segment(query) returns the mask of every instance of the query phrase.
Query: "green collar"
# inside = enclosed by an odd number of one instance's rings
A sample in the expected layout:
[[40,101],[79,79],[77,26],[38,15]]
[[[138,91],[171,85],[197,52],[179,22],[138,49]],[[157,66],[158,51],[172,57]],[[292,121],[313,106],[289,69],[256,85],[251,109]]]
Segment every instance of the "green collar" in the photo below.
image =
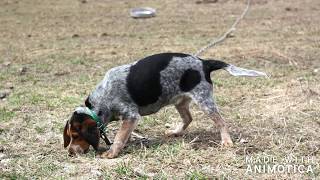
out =
[[106,125],[102,122],[100,117],[98,116],[97,115],[95,112],[87,107],[86,106],[87,111],[91,114],[87,114],[96,122],[98,129],[99,129],[101,138],[104,140],[107,145],[111,145],[112,144],[108,138],[107,137],[105,133],[106,127]]
[[104,132],[106,128],[105,124],[104,124],[99,116],[94,111],[87,107],[79,107],[75,110],[79,113],[83,113],[88,115],[96,122],[97,126],[98,127],[100,131]]
[[104,132],[106,128],[105,124],[102,122],[100,117],[98,117],[96,113],[92,110],[87,107],[87,108],[90,113],[91,118],[96,122],[97,126],[99,129],[99,130]]

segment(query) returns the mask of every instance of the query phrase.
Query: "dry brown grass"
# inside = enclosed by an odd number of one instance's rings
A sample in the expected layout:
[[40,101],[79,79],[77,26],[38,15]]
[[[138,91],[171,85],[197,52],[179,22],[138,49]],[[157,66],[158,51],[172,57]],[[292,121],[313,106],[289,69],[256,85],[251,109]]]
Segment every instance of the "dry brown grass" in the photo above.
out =
[[[271,79],[251,79],[231,77],[224,72],[218,72],[213,76],[217,101],[224,116],[230,125],[232,137],[235,142],[234,148],[224,149],[219,146],[219,134],[213,123],[195,107],[191,107],[194,120],[184,137],[168,140],[163,137],[166,122],[173,125],[181,120],[173,108],[169,107],[154,115],[146,117],[141,121],[137,130],[141,134],[148,137],[148,141],[133,139],[119,158],[111,160],[96,158],[93,152],[78,158],[69,158],[66,151],[62,147],[62,128],[74,108],[81,103],[87,95],[102,78],[106,70],[117,65],[124,64],[154,53],[167,51],[193,53],[210,39],[223,33],[232,23],[245,6],[245,2],[236,0],[220,0],[215,3],[199,3],[195,0],[133,1],[87,0],[86,4],[79,1],[51,0],[1,0],[0,8],[0,90],[11,93],[4,99],[0,100],[0,173],[2,178],[22,179],[27,178],[99,178],[126,179],[137,178],[180,179],[184,178],[197,179],[205,178],[260,179],[307,179],[319,177],[320,143],[320,96],[319,70],[320,44],[320,0],[255,0],[247,17],[240,24],[234,38],[229,39],[221,45],[209,50],[203,57],[218,58],[240,66],[263,70],[271,75]],[[309,174],[291,173],[246,173],[245,157],[271,156],[280,159],[291,153],[298,157],[312,156],[317,161],[313,164],[314,172]],[[137,6],[150,6],[158,9],[158,16],[151,19],[137,20],[129,17],[129,9]],[[110,138],[114,134],[117,124],[112,124],[110,128]]]

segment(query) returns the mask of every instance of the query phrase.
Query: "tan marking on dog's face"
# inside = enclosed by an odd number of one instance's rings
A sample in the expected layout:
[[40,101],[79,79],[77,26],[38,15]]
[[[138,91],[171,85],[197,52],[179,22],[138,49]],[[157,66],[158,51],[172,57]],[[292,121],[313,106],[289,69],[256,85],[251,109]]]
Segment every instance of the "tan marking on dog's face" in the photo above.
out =
[[87,153],[90,146],[90,144],[78,133],[81,131],[82,127],[80,123],[73,123],[68,125],[69,126],[67,131],[67,135],[70,137],[70,141],[68,150],[70,155],[80,154],[85,153]]
[[96,122],[89,116],[87,114],[74,112],[71,118],[67,122],[65,126],[63,135],[64,139],[64,147],[67,148],[68,146],[68,150],[71,155],[84,153],[88,152],[90,145],[96,150],[98,150],[100,136],[100,132],[98,128],[97,127]]

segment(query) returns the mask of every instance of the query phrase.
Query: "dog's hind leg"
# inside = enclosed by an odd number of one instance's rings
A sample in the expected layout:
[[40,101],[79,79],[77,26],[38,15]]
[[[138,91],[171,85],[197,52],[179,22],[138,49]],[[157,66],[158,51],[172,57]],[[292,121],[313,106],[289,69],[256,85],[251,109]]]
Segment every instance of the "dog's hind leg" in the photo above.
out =
[[213,99],[212,86],[208,84],[207,84],[194,91],[194,96],[193,98],[203,111],[207,113],[209,116],[215,123],[218,127],[220,131],[221,135],[221,142],[222,146],[231,146],[234,144],[233,143],[230,136],[227,124],[221,116],[215,103]]
[[224,120],[221,116],[219,112],[216,110],[212,113],[210,113],[210,118],[216,123],[220,130],[221,136],[221,144],[224,146],[232,146],[233,144],[232,140],[231,140],[227,125],[226,124]]
[[181,119],[182,117],[182,122],[179,123],[177,127],[173,130],[169,130],[166,132],[166,136],[171,137],[175,136],[179,136],[183,135],[184,132],[187,127],[188,127],[192,120],[192,117],[189,110],[189,106],[191,99],[186,97],[185,97],[178,103],[175,106],[180,115]]

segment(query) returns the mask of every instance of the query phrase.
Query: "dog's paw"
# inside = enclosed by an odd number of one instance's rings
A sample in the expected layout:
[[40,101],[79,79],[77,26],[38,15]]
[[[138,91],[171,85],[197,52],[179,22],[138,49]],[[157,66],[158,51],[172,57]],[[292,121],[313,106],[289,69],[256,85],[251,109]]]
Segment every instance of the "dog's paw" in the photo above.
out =
[[107,150],[109,151],[104,152],[100,155],[97,157],[103,158],[112,159],[117,157],[118,155],[118,153],[115,153],[111,150]]
[[224,147],[232,147],[233,145],[233,143],[231,139],[225,139],[221,141],[221,145]]
[[175,130],[168,130],[165,132],[165,136],[168,137],[178,137],[183,135],[185,133],[182,131],[178,132]]

